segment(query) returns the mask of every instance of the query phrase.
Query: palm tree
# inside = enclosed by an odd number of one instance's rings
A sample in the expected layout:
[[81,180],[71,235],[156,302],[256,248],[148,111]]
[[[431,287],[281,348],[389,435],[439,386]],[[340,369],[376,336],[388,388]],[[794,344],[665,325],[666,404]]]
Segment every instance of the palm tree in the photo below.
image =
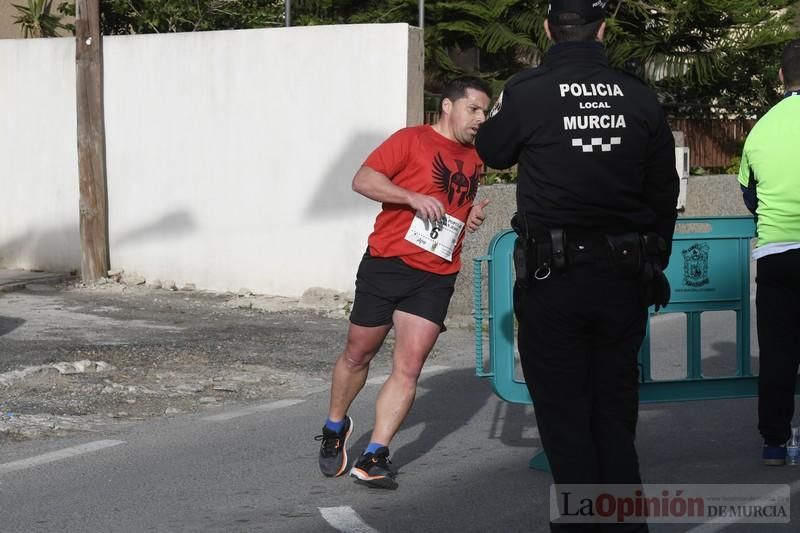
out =
[[638,65],[638,74],[655,87],[673,114],[691,116],[721,114],[754,115],[766,110],[779,98],[777,73],[781,51],[787,41],[798,36],[790,23],[794,15],[788,7],[798,4],[796,0],[619,0],[607,20],[609,27],[606,43],[611,64],[618,67]]
[[[430,81],[435,83],[458,74],[477,73],[498,85],[521,68],[537,63],[547,45],[542,23],[546,9],[546,0],[482,0],[475,1],[433,2],[428,9],[428,18],[433,19],[426,26],[425,42],[431,70]],[[459,65],[453,60],[457,53],[474,49],[474,63],[467,65]]]
[[[497,86],[519,69],[536,62],[547,42],[541,25],[547,10],[548,0],[452,0],[426,2],[425,25],[426,88],[437,91],[445,80],[461,74],[476,74],[492,82]],[[351,23],[404,22],[416,25],[418,18],[418,0],[370,0],[347,12],[338,11],[339,19]],[[470,61],[459,60],[465,55],[471,55]]]
[[61,16],[55,15],[51,13],[53,0],[28,0],[27,6],[11,4],[21,13],[14,17],[14,23],[20,25],[22,34],[24,38],[47,37],[58,37],[58,30],[64,28],[61,22]]

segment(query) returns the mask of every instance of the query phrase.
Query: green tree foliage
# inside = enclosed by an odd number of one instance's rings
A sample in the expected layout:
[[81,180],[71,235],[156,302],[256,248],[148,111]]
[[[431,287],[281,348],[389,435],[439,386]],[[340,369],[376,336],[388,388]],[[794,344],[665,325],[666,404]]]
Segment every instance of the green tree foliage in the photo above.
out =
[[61,16],[52,13],[52,8],[53,0],[28,0],[26,5],[11,4],[19,13],[14,19],[14,23],[19,25],[23,38],[55,37],[58,36],[58,29],[66,28],[61,24]]
[[426,27],[426,52],[432,68],[430,80],[439,83],[456,74],[470,73],[470,68],[455,62],[454,57],[474,50],[474,62],[477,72],[497,86],[520,69],[538,62],[546,39],[542,25],[546,9],[540,8],[537,4],[544,6],[546,2],[534,2],[522,0],[488,0],[476,2],[434,2],[425,15],[432,20]]
[[[789,23],[796,13],[797,0],[612,0],[609,5],[608,28],[606,42],[611,65],[636,72],[657,90],[672,114],[679,116],[759,115],[780,97],[777,73],[781,50],[787,41],[798,36]],[[499,86],[520,69],[537,64],[549,45],[542,27],[549,0],[522,0],[430,1],[426,2],[425,36],[427,89],[437,91],[445,79],[464,73],[478,74]],[[418,0],[371,0],[363,2],[323,0],[298,1],[295,18],[298,24],[390,22],[417,24]],[[466,65],[457,58],[472,50],[475,60]]]
[[[430,90],[437,91],[444,81],[457,75],[472,73],[478,74],[499,86],[516,71],[536,61],[546,40],[542,27],[548,0],[472,0],[430,1],[425,2],[425,31],[426,87]],[[365,23],[405,22],[414,25],[418,24],[418,0],[370,0],[366,1],[300,0],[293,4],[293,18],[296,24]]]
[[[100,0],[102,30],[105,35],[157,33],[259,28],[284,25],[284,0]],[[59,9],[66,14],[74,15],[74,0],[63,3]]]
[[621,0],[616,3],[608,20],[609,28],[607,43],[611,63],[618,67],[633,67],[661,94],[662,100],[672,114],[679,116],[760,115],[780,98],[778,71],[781,53],[785,43],[798,35],[792,24],[796,0],[660,0],[652,2],[644,0]]
[[[391,10],[391,8],[385,0],[291,0],[291,22],[293,26],[299,26],[329,24],[344,24],[352,22],[352,18],[363,12],[371,12],[377,9]],[[394,20],[382,20],[376,19],[369,22],[391,22]]]

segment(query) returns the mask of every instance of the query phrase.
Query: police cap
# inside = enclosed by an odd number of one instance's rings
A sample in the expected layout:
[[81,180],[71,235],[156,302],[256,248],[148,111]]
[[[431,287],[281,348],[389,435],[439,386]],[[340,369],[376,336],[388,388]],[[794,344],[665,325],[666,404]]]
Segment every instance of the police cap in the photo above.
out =
[[558,26],[573,25],[584,25],[604,18],[606,14],[605,10],[608,0],[551,0],[549,6],[548,13],[548,17],[549,24]]

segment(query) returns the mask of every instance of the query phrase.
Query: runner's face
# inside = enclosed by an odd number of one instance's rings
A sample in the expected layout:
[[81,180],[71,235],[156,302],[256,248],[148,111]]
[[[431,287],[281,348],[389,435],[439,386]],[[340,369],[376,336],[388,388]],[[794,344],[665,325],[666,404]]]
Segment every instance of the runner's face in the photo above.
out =
[[465,96],[456,100],[450,107],[449,121],[451,130],[456,140],[463,144],[473,144],[475,136],[480,125],[486,120],[490,99],[488,95],[478,90],[467,88],[465,94]]

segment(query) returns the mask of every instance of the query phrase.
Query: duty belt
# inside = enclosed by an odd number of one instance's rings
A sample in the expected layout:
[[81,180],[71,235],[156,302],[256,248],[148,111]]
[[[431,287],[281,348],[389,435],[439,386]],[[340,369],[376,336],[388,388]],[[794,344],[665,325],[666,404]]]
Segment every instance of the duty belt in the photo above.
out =
[[622,278],[642,280],[643,285],[643,303],[654,306],[657,311],[669,302],[671,290],[668,281],[662,270],[668,265],[669,253],[666,241],[656,233],[627,233],[617,234],[559,228],[547,228],[526,217],[515,214],[512,220],[512,226],[518,235],[514,248],[514,260],[517,282],[524,289],[535,280],[542,281],[548,278],[552,272],[561,272],[579,264],[591,264],[601,268],[610,268],[616,270]]
[[512,226],[519,236],[515,245],[514,259],[518,280],[544,280],[553,272],[562,272],[573,266],[590,264],[602,268],[616,268],[624,275],[634,276],[640,272],[646,255],[642,245],[642,236],[637,232],[618,234],[612,234],[582,229],[548,228],[533,221],[528,217],[515,215],[512,221]]

